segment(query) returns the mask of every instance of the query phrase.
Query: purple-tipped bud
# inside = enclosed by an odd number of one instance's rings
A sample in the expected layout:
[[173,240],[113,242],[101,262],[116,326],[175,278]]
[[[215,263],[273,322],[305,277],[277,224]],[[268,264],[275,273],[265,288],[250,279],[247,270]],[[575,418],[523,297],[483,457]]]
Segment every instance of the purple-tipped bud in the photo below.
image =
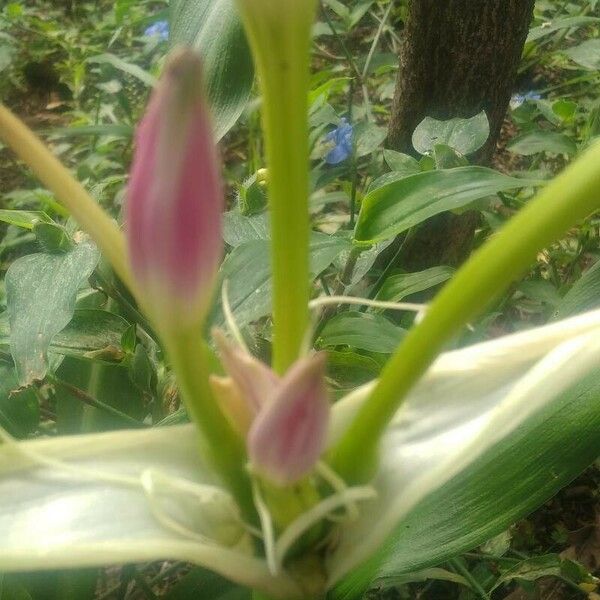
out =
[[161,327],[185,328],[202,320],[208,308],[216,275],[222,254],[221,223],[223,200],[219,161],[212,133],[212,127],[204,95],[201,61],[191,50],[177,50],[169,60],[137,131],[134,158],[127,195],[126,224],[131,266],[144,307]]
[[251,463],[258,473],[275,484],[283,486],[292,484],[308,474],[314,467],[325,447],[329,419],[330,407],[325,384],[325,354],[317,354],[296,362],[279,384],[274,396],[258,415],[251,426],[247,440],[248,451]]

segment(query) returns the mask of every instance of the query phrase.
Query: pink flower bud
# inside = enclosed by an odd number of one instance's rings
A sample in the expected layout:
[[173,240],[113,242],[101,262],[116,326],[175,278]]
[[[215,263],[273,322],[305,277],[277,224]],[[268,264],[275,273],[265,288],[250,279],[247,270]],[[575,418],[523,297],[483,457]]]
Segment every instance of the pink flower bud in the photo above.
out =
[[246,436],[248,453],[252,467],[259,475],[279,486],[291,485],[309,473],[313,468],[324,450],[329,420],[330,408],[325,381],[325,355],[321,353],[298,360],[283,378],[279,378],[274,372],[261,362],[230,342],[217,330],[212,333],[219,349],[222,362],[229,375],[227,379],[212,376],[211,383],[213,390],[224,413],[238,432]]
[[178,50],[170,58],[137,131],[135,152],[127,196],[126,223],[131,265],[143,306],[160,326],[171,328],[184,328],[201,321],[207,310],[222,253],[221,230],[221,215],[223,207],[223,194],[220,176],[220,167],[203,90],[201,61],[191,50]]
[[274,395],[253,422],[247,438],[248,451],[251,463],[260,475],[279,485],[290,485],[307,475],[314,467],[324,449],[329,420],[330,407],[325,384],[325,355],[321,353],[297,361],[283,378]]

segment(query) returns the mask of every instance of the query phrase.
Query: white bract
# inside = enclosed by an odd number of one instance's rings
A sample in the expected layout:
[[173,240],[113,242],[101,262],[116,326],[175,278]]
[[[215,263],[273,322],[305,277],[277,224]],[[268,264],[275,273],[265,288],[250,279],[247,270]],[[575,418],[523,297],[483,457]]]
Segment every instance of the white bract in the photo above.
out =
[[[190,425],[139,431],[125,431],[15,443],[7,437],[0,451],[0,572],[114,564],[164,559],[185,560],[207,567],[243,585],[261,590],[275,598],[289,599],[306,597],[305,582],[284,568],[274,575],[263,556],[257,556],[250,538],[258,533],[242,520],[233,501],[198,453],[198,432]],[[382,440],[379,470],[371,483],[376,495],[356,493],[357,518],[342,520],[327,559],[327,586],[332,586],[376,551],[418,505],[474,464],[482,456],[551,414],[565,391],[600,365],[600,309],[563,321],[440,355],[409,395]],[[330,443],[339,437],[368,395],[371,383],[342,399],[333,408]]]

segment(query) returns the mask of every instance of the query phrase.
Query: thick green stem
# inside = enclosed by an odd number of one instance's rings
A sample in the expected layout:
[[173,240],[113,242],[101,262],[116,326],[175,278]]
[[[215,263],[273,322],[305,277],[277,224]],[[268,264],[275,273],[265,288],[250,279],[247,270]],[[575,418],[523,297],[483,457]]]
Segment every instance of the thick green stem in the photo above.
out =
[[220,475],[237,501],[247,519],[255,521],[255,513],[252,500],[250,481],[245,466],[247,460],[243,443],[230,426],[214,399],[208,381],[209,372],[206,351],[200,333],[192,329],[176,334],[171,333],[163,337],[189,416],[199,429],[204,443],[203,450],[208,453],[214,467]]
[[491,239],[465,264],[431,304],[422,322],[411,330],[385,367],[376,387],[330,455],[332,466],[347,480],[355,481],[369,478],[376,467],[378,443],[388,424],[402,403],[408,392],[439,353],[446,342],[502,292],[534,262],[538,252],[565,234],[570,227],[600,208],[600,144],[597,144],[555,179],[496,235]]
[[254,1],[240,0],[238,2],[252,49],[259,77],[262,96],[262,114],[267,156],[269,203],[271,214],[271,258],[273,278],[273,365],[275,370],[282,373],[298,358],[308,325],[309,278],[308,145],[307,100],[309,69],[310,28],[314,16],[315,0],[284,2],[270,0]]
[[98,246],[103,254],[110,262],[121,280],[133,291],[133,285],[126,259],[126,252],[124,238],[117,225],[103,210],[32,131],[0,103],[0,137],[32,170],[46,186],[67,209],[78,223],[90,236]]

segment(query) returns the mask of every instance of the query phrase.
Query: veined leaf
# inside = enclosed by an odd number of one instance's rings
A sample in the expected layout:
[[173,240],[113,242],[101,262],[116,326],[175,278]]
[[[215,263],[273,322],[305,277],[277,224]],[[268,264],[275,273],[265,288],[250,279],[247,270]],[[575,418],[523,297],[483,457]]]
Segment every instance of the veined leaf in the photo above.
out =
[[77,292],[96,266],[99,256],[97,248],[89,242],[82,242],[68,252],[57,254],[36,254],[25,256],[14,261],[7,272],[5,280],[10,328],[10,341],[11,351],[21,385],[26,385],[45,376],[47,368],[46,354],[53,337],[65,327],[73,317]]
[[[90,357],[90,353],[94,353],[95,358],[107,360],[112,355],[115,361],[120,357],[121,337],[130,325],[120,316],[103,310],[93,309],[76,309],[72,319],[64,329],[53,336],[47,350],[55,353],[82,358]],[[0,314],[0,345],[9,344],[10,336],[10,329],[7,312]]]
[[[491,538],[547,500],[591,463],[600,451],[600,409],[600,373],[597,368],[600,358],[600,310],[552,325],[441,355],[403,404],[381,447],[382,464],[374,484],[380,496],[363,508],[360,521],[345,530],[332,565],[332,580],[351,571],[330,596],[337,599],[353,599],[375,578],[399,575],[434,566]],[[348,421],[360,403],[359,391],[334,405],[338,426]],[[371,558],[358,569],[359,556]],[[389,542],[378,550],[379,541],[386,536]]]
[[319,337],[318,343],[323,346],[328,347],[341,345],[350,346],[357,349],[381,353],[392,353],[397,347],[405,334],[405,330],[399,327],[382,315],[352,311],[344,311],[328,320]]
[[237,121],[249,99],[254,77],[254,69],[252,59],[241,23],[236,12],[234,0],[173,0],[170,7],[171,13],[171,40],[174,45],[190,45],[197,49],[203,59],[205,67],[205,82],[212,109],[216,138],[220,139]]
[[433,151],[436,145],[446,145],[463,155],[471,154],[483,146],[488,139],[490,131],[489,122],[485,110],[470,118],[455,118],[443,121],[427,117],[418,125],[413,134],[412,141],[414,148],[421,154],[427,154]]
[[381,187],[367,194],[363,200],[355,232],[355,239],[360,242],[374,243],[397,235],[439,213],[464,207],[470,203],[503,191],[527,186],[540,185],[539,181],[514,178],[483,167],[469,166],[452,169],[428,171],[409,176]]
[[[221,281],[228,280],[228,297],[238,326],[243,327],[249,323],[269,314],[271,310],[271,293],[272,289],[270,259],[270,245],[268,240],[258,239],[238,245],[228,256],[221,267]],[[330,236],[320,233],[312,233],[310,242],[311,274],[315,277],[331,264],[339,254],[350,247],[350,241],[340,237]],[[224,321],[219,299],[217,306],[213,312],[212,323],[221,327]]]

